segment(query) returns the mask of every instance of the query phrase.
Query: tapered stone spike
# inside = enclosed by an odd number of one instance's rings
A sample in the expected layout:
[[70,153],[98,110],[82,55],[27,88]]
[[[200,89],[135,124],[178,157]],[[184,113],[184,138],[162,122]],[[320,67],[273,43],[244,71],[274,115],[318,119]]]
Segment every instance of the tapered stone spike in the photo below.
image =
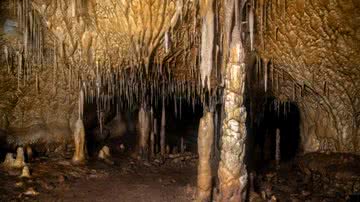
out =
[[198,135],[198,145],[199,161],[198,165],[197,188],[197,201],[201,202],[206,201],[211,201],[212,185],[212,177],[213,175],[211,169],[211,164],[210,160],[213,142],[214,134],[214,126],[213,113],[209,112],[206,112],[203,117],[200,121]]
[[86,158],[85,149],[85,130],[84,125],[82,119],[78,119],[75,125],[74,134],[75,152],[72,159],[72,162],[76,164],[80,164],[85,163]]
[[214,2],[213,0],[201,0],[200,3],[201,13],[203,20],[202,29],[201,34],[202,32],[201,43],[201,58],[200,71],[202,87],[207,87],[210,92],[211,82],[211,72],[213,67],[214,57],[214,50],[213,52],[215,45],[214,46],[215,34],[215,26],[214,22],[215,18],[213,6]]
[[149,156],[149,139],[151,126],[150,119],[150,115],[148,110],[147,112],[145,105],[143,104],[140,108],[138,116],[139,120],[139,133],[140,131],[139,138],[139,152],[138,152],[140,156],[143,160],[147,160]]
[[15,160],[12,153],[7,153],[4,161],[2,164],[4,167],[8,168],[12,168],[15,162]]
[[25,160],[24,151],[22,147],[18,147],[17,149],[17,153],[16,158],[14,163],[14,167],[17,168],[21,168],[25,166]]
[[23,178],[31,178],[30,171],[28,167],[29,166],[24,166],[22,170],[22,173],[20,177]]
[[250,9],[249,16],[249,24],[248,22],[249,26],[250,38],[251,47],[251,51],[255,50],[254,49],[254,26],[255,22],[254,11],[253,4]]
[[268,60],[266,59],[264,59],[264,85],[265,93],[267,92],[268,84]]

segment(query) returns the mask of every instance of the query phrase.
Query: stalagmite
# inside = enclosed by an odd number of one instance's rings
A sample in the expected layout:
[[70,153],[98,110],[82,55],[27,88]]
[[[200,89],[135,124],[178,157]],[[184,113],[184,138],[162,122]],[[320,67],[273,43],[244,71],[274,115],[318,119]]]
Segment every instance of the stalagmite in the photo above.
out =
[[75,152],[72,159],[72,162],[76,164],[80,164],[85,162],[85,130],[84,125],[82,119],[79,118],[76,122],[74,132],[74,133]]
[[29,166],[24,166],[22,170],[22,173],[20,177],[23,178],[30,178],[31,177],[29,168],[27,167]]
[[150,154],[152,158],[155,154],[155,135],[156,129],[155,124],[154,113],[153,108],[151,108],[150,113],[150,125],[151,129],[150,138]]
[[4,168],[9,168],[13,167],[15,160],[12,153],[7,153],[4,161],[2,164],[2,166],[6,167]]
[[[201,31],[202,35],[201,40],[201,58],[200,71],[201,77],[202,87],[207,87],[210,92],[211,72],[213,67],[214,59],[214,52],[213,50],[215,46],[214,47],[215,32],[215,28],[214,7],[213,9],[214,0],[201,0],[200,3],[201,12],[200,12],[203,19],[202,29]],[[207,82],[206,84],[204,83]]]
[[200,121],[198,135],[198,147],[199,161],[198,165],[197,188],[197,199],[196,201],[200,202],[204,202],[211,201],[212,185],[212,177],[211,164],[210,160],[213,143],[214,131],[214,127],[213,112],[206,112],[203,117]]
[[166,120],[165,113],[166,115],[165,108],[165,99],[163,96],[162,107],[161,123],[160,136],[160,151],[162,156],[164,156],[166,151],[164,150],[166,149],[165,146],[165,134]]
[[[245,58],[244,48],[242,44],[239,24],[235,24],[231,35],[230,53],[226,67],[225,72],[224,109],[224,116],[222,125],[221,152],[218,174],[219,178],[219,186],[220,190],[219,201],[224,202],[238,202],[245,201],[245,188],[247,185],[247,170],[244,162],[245,150],[245,145],[247,133],[246,128],[246,119],[247,115],[244,103],[245,75],[246,75]],[[225,22],[237,21],[235,19],[225,19]],[[226,1],[226,4],[233,4],[235,1]],[[226,16],[232,18],[233,15]],[[227,8],[229,5],[225,5]]]
[[22,147],[18,147],[17,149],[17,153],[15,161],[13,167],[17,168],[21,168],[25,166],[25,160],[24,151]]
[[147,160],[149,156],[149,141],[150,129],[151,129],[149,113],[146,109],[146,105],[142,105],[139,111],[138,117],[139,125],[139,133],[140,131],[139,138],[139,155],[143,160]]
[[81,87],[79,98],[79,107],[78,111],[79,115],[78,119],[76,122],[74,132],[74,136],[75,152],[72,159],[72,162],[76,164],[80,164],[85,162],[86,156],[85,152],[86,148],[85,139],[85,128],[83,123],[83,119],[84,101],[85,97],[83,89]]
[[276,131],[276,149],[275,153],[276,167],[279,168],[280,164],[280,129],[277,128]]
[[113,164],[115,163],[111,160],[111,156],[110,149],[108,146],[103,146],[103,148],[99,151],[98,158],[104,161],[109,164]]

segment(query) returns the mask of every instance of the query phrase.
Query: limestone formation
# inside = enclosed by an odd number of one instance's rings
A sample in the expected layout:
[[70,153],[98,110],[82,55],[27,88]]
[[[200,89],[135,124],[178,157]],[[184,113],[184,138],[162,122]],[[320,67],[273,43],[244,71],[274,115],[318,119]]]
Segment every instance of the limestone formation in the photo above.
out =
[[138,117],[139,125],[139,146],[138,144],[139,150],[139,154],[142,159],[148,159],[149,157],[149,139],[151,130],[150,115],[149,111],[144,107],[146,106],[142,106],[139,111]]
[[12,168],[15,162],[15,158],[14,158],[12,153],[7,153],[4,161],[2,164],[5,168]]
[[165,115],[166,117],[165,106],[165,100],[163,97],[162,103],[162,107],[161,120],[160,137],[160,147],[161,155],[164,156],[166,152],[165,139],[166,119]]
[[[360,154],[360,0],[355,0],[181,0],[1,0],[0,5],[0,138],[0,151],[18,150],[16,156],[8,152],[2,165],[7,168],[23,169],[25,177],[28,171],[23,152],[27,155],[26,162],[37,163],[32,157],[32,153],[49,157],[73,155],[72,162],[78,165],[87,160],[87,147],[101,159],[109,160],[111,150],[105,145],[99,152],[98,147],[111,142],[117,150],[133,151],[144,160],[153,159],[159,165],[165,164],[168,159],[181,165],[188,160],[185,156],[194,148],[196,132],[186,133],[177,129],[172,135],[174,125],[185,122],[192,107],[193,117],[197,122],[200,109],[210,108],[212,112],[206,112],[201,120],[198,136],[198,201],[246,201],[247,171],[254,163],[244,158],[257,160],[257,151],[270,150],[268,160],[275,160],[278,169],[281,159],[286,160],[288,140],[294,136],[294,148],[303,153],[344,153]],[[316,178],[311,184],[332,186],[332,179],[321,179],[308,169],[304,169],[307,176],[304,184]],[[264,200],[283,200],[277,195],[264,189]],[[359,185],[342,182],[350,190],[357,192]],[[302,197],[300,201],[311,200],[306,190],[296,197]],[[130,142],[131,134],[138,134],[138,139]],[[217,169],[218,176],[210,169],[210,163]],[[212,179],[215,175],[219,179],[213,179],[218,187],[212,187]],[[29,195],[37,195],[35,191],[30,189]],[[336,190],[325,187],[326,193]],[[272,179],[268,180],[275,184],[282,183]],[[212,190],[218,198],[211,198]],[[68,148],[67,152],[60,152],[62,148]],[[334,201],[338,195],[333,193]]]
[[25,165],[25,160],[24,151],[22,147],[18,147],[17,149],[16,158],[14,162],[14,163],[13,167],[18,168],[23,168]]
[[80,164],[84,163],[86,159],[86,155],[85,150],[86,150],[85,145],[86,147],[85,140],[85,130],[83,122],[80,118],[76,122],[74,132],[74,136],[75,152],[72,159],[72,162],[76,164]]
[[[233,31],[231,35],[230,52],[225,72],[224,112],[225,116],[223,120],[222,127],[223,133],[222,138],[221,153],[218,173],[220,184],[220,197],[219,201],[244,201],[247,182],[247,173],[246,166],[244,162],[245,150],[245,143],[247,132],[245,123],[247,114],[244,104],[245,77],[246,73],[245,60],[245,51],[240,36],[240,23],[235,19],[229,19],[230,24],[234,21]],[[228,1],[228,6],[232,6],[233,1]],[[231,14],[229,17],[232,18]]]
[[31,177],[29,167],[28,166],[24,166],[22,170],[22,173],[20,177],[23,178],[30,178]]
[[198,167],[197,190],[197,197],[196,201],[203,202],[211,201],[212,185],[213,172],[212,171],[210,157],[211,159],[211,153],[213,145],[214,127],[213,112],[206,112],[203,117],[200,121],[199,125],[198,140],[198,146],[199,160]]
[[104,161],[109,164],[113,164],[115,163],[111,160],[111,156],[110,149],[108,146],[103,146],[103,148],[99,151],[98,156],[98,158]]

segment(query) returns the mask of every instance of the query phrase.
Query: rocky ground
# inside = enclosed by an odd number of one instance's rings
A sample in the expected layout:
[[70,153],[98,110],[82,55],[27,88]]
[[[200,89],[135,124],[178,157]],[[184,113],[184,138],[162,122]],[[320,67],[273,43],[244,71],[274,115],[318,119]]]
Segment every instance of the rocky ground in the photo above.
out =
[[258,173],[255,182],[255,190],[264,198],[270,199],[273,195],[278,201],[291,201],[295,202],[299,201],[320,201],[324,202],[343,201],[360,201],[360,157],[358,156],[346,154],[334,154],[312,153],[301,156],[290,162],[282,163],[277,170],[274,166],[270,166]]
[[1,167],[0,176],[0,201],[148,201],[190,201],[194,198],[196,178],[196,156],[186,152],[185,154],[171,155],[165,160],[158,158],[152,161],[146,162],[135,160],[127,155],[117,154],[117,158],[112,158],[113,164],[96,159],[90,159],[86,165],[82,166],[76,166],[71,164],[71,155],[65,158],[37,158],[29,164],[31,172],[31,178],[20,178],[21,170],[7,170]]
[[[141,201],[193,201],[195,197],[197,157],[190,153],[171,155],[164,160],[157,158],[148,162],[136,160],[127,153],[117,153],[113,155],[112,162],[105,162],[95,158],[88,161],[86,165],[76,166],[71,164],[71,152],[64,157],[43,157],[34,159],[29,165],[31,173],[31,178],[20,178],[21,170],[8,170],[1,167],[0,176],[0,201]],[[345,154],[326,154],[314,153],[298,157],[292,161],[282,163],[278,169],[272,164],[255,174],[254,185],[258,198],[252,197],[251,201],[321,201],[325,202],[340,201],[357,201],[355,194],[360,192],[360,156]]]

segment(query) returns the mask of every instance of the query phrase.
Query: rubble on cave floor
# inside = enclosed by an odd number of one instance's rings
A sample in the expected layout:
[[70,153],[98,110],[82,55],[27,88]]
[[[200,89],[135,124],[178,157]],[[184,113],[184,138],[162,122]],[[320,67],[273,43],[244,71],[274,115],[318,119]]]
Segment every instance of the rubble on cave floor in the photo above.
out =
[[270,199],[273,195],[278,201],[321,201],[325,202],[336,201],[351,201],[352,197],[358,197],[360,190],[360,156],[349,154],[337,154],[311,153],[303,156],[299,156],[294,161],[283,163],[277,171],[274,165],[258,173],[255,182],[255,190],[264,198]]
[[[156,157],[148,161],[137,160],[124,154],[114,154],[113,160],[115,164],[109,164],[94,157],[89,159],[86,165],[73,165],[71,162],[71,155],[64,157],[44,157],[36,158],[28,164],[31,174],[31,178],[19,178],[23,169],[7,169],[3,167],[0,168],[0,201],[90,201],[95,201],[99,200],[106,201],[116,200],[121,198],[126,201],[137,200],[156,201],[173,198],[177,201],[191,201],[194,197],[195,192],[197,155],[188,152],[181,154],[169,154],[166,158]],[[150,195],[155,191],[164,191],[164,194]],[[117,192],[118,196],[114,196]]]

